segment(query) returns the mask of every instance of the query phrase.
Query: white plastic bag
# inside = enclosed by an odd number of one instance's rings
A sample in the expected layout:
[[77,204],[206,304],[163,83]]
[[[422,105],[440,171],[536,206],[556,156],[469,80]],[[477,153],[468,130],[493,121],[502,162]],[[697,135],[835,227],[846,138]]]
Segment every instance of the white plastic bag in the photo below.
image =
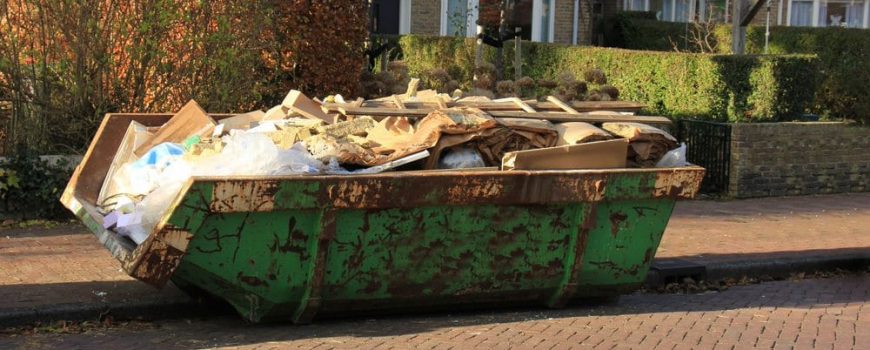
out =
[[136,204],[133,214],[141,215],[141,222],[118,229],[119,233],[132,239],[139,244],[150,234],[164,215],[172,202],[180,193],[184,184],[193,176],[219,176],[223,177],[242,176],[308,174],[320,173],[325,166],[309,154],[304,144],[298,143],[288,150],[280,150],[267,135],[260,133],[234,133],[222,138],[225,146],[220,153],[212,156],[189,159],[179,159],[169,164],[150,179],[154,188],[143,200]]
[[681,167],[689,165],[686,156],[687,148],[684,142],[679,147],[668,152],[657,162],[656,167]]
[[439,169],[451,169],[472,168],[485,167],[486,165],[480,154],[477,150],[467,147],[455,147],[447,150],[445,155],[443,155],[439,161]]

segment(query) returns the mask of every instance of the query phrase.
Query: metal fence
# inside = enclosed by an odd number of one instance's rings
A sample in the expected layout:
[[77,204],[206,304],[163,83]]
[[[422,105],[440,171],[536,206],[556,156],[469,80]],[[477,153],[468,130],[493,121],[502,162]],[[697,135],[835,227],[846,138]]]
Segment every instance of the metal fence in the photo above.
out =
[[679,140],[687,144],[687,158],[689,162],[706,168],[706,173],[701,188],[702,193],[724,193],[728,191],[731,150],[731,124],[723,123],[682,119],[677,122],[677,133]]

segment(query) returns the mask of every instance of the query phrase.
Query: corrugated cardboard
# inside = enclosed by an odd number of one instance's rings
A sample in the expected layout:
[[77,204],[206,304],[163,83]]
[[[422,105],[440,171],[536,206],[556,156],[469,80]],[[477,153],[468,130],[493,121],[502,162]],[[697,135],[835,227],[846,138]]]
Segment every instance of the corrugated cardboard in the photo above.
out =
[[514,152],[506,153],[502,161],[502,170],[556,170],[625,168],[628,149],[628,139],[616,139],[606,141],[592,142],[588,143]]

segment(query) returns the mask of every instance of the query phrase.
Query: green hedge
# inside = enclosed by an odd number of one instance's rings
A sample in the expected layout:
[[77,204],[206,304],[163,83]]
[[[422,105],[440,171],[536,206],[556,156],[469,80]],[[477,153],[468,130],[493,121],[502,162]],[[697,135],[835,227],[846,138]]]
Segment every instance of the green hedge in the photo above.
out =
[[[870,124],[870,30],[860,29],[788,27],[771,27],[769,54],[791,53],[800,54],[814,54],[819,57],[821,74],[821,79],[812,106],[813,111],[833,119],[845,118],[861,121],[865,124]],[[747,32],[747,40],[746,53],[762,53],[764,49],[764,27],[748,27]],[[730,52],[731,38],[731,29],[726,27],[717,31],[721,51]]]
[[[810,106],[811,111],[832,119],[846,118],[861,121],[866,124],[870,124],[870,77],[870,31],[862,29],[788,27],[771,27],[769,54],[810,54],[819,56],[820,79],[816,93]],[[669,51],[674,49],[670,42],[684,41],[686,31],[684,24],[634,18],[630,17],[619,17],[613,23],[618,32],[610,37],[619,39],[607,41],[615,46],[631,49]],[[747,43],[746,52],[750,54],[760,54],[764,52],[764,39],[765,28],[761,26],[749,26],[747,30]],[[714,30],[719,53],[727,54],[731,52],[731,26],[721,25]],[[683,46],[682,50],[692,50],[695,48]]]
[[[621,99],[641,102],[649,105],[647,113],[676,117],[684,117],[737,122],[785,120],[803,113],[815,90],[816,58],[805,55],[773,56],[741,56],[642,51],[534,43],[523,43],[523,73],[533,78],[554,79],[562,72],[571,72],[580,77],[585,70],[595,67],[605,70],[609,83],[621,89]],[[436,67],[463,73],[462,78],[471,80],[474,41],[448,38],[406,36],[400,41],[411,76],[417,75]],[[505,46],[505,76],[512,76],[513,48]],[[487,48],[485,57],[490,61],[494,54],[493,50]]]

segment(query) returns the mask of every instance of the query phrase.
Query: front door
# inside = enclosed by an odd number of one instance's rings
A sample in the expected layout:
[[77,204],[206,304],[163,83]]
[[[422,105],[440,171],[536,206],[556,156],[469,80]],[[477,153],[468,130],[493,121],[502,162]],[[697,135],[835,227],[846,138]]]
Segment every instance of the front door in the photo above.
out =
[[371,17],[371,32],[379,34],[399,34],[400,22],[400,0],[372,0]]

